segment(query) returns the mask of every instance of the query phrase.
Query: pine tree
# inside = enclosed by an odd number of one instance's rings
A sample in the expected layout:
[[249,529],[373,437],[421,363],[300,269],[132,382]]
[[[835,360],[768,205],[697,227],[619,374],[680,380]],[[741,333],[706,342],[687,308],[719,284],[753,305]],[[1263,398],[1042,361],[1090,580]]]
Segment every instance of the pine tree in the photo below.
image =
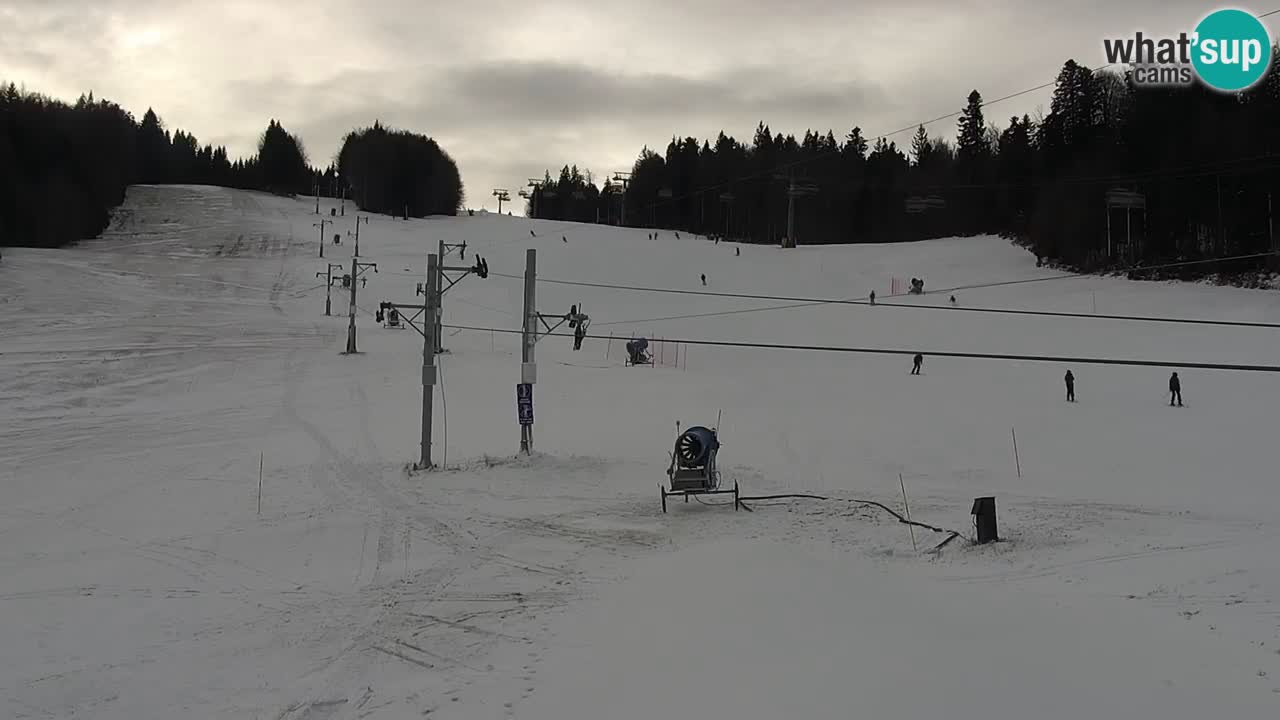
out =
[[962,112],[958,122],[957,149],[957,159],[963,171],[967,170],[971,176],[976,175],[980,165],[990,154],[990,148],[987,143],[986,125],[983,114],[981,94],[975,89],[968,96],[966,106]]
[[305,153],[299,140],[287,132],[280,123],[273,119],[259,141],[258,158],[261,168],[264,189],[274,192],[293,194],[298,193],[309,193],[313,190],[310,186],[311,172],[307,165]]
[[138,129],[137,145],[139,156],[139,182],[153,184],[170,182],[170,169],[171,143],[154,109],[148,108]]
[[928,134],[923,125],[920,125],[912,139],[911,154],[915,161],[915,165],[919,167],[927,163],[932,148]]
[[846,137],[846,142],[843,148],[844,152],[859,159],[865,159],[868,151],[868,143],[863,135],[860,127],[854,127]]

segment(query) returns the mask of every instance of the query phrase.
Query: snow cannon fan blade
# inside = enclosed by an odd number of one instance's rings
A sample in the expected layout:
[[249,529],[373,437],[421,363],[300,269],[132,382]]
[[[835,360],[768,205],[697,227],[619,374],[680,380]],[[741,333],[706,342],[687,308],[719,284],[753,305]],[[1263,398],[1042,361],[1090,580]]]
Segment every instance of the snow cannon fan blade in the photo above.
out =
[[703,453],[703,449],[699,439],[695,436],[684,434],[679,440],[678,447],[679,461],[682,466],[687,468],[696,466]]
[[706,465],[709,458],[712,442],[711,432],[703,427],[697,426],[687,429],[678,439],[676,449],[680,465],[685,468],[696,468]]

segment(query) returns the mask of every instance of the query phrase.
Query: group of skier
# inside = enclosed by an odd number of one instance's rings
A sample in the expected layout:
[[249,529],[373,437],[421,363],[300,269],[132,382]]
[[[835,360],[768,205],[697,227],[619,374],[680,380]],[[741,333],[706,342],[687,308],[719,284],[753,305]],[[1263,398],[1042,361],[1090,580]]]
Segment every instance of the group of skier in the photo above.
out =
[[[570,326],[574,328],[574,350],[580,350],[582,342],[586,335],[586,327],[589,322],[585,315],[580,315],[575,305],[570,312]],[[1182,407],[1181,383],[1177,372],[1172,372],[1168,382],[1168,387],[1170,394],[1170,406]],[[643,338],[627,343],[627,350],[632,360],[639,364],[643,363],[645,342]],[[1067,370],[1064,377],[1067,402],[1076,402],[1075,385],[1075,377],[1071,370]],[[912,375],[920,375],[924,358],[922,353],[916,353],[913,358]],[[912,277],[910,293],[915,294],[923,294],[924,280]],[[869,295],[870,305],[876,305],[876,293],[872,290]],[[700,278],[702,285],[707,285],[706,275],[701,273]],[[955,296],[951,294],[949,301],[953,306],[957,304]],[[659,233],[655,232],[649,235],[649,239],[657,239]],[[740,255],[740,248],[735,248],[736,254]],[[563,242],[567,242],[567,238],[562,237]]]
[[[1168,382],[1168,387],[1170,394],[1170,406],[1183,407],[1180,379],[1177,372],[1172,372]],[[1066,401],[1071,402],[1076,402],[1075,383],[1075,377],[1071,370],[1067,370],[1064,377],[1064,382],[1066,390]],[[913,356],[913,366],[910,374],[915,375],[921,374],[923,359],[923,354],[918,353]]]
[[[1173,372],[1170,377],[1168,383],[1168,387],[1170,394],[1170,407],[1175,406],[1175,401],[1178,408],[1183,406],[1181,391],[1181,383],[1177,372]],[[1075,378],[1070,369],[1065,373],[1064,380],[1066,391],[1066,398],[1068,402],[1076,402],[1075,387]]]

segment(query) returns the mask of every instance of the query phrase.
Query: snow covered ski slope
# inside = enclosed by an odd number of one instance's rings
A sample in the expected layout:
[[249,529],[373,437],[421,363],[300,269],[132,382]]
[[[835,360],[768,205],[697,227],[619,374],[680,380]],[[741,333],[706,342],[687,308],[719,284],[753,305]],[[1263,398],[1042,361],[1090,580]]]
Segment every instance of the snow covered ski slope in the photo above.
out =
[[[358,292],[358,355],[344,356],[347,296],[333,289],[333,317],[324,316],[326,264],[350,264],[351,239],[319,256],[314,202],[213,188],[135,186],[105,237],[66,250],[6,250],[0,283],[0,718],[365,718],[922,718],[1274,718],[1280,706],[1280,483],[1274,454],[1280,375],[1181,368],[1185,408],[1168,407],[1168,368],[942,357],[933,352],[985,353],[1180,363],[1277,364],[1280,333],[1273,329],[965,312],[980,308],[1280,322],[1280,295],[1270,292],[1058,275],[1003,239],[970,238],[897,245],[782,249],[492,215],[407,221],[375,216],[361,230],[361,261],[379,263]],[[410,302],[440,240],[488,258],[490,278],[467,277],[445,295],[442,386],[436,400],[435,459],[449,469],[424,475],[405,471],[418,454],[421,340],[413,331],[380,328],[372,317],[380,301]],[[754,502],[752,512],[681,502],[662,515],[657,496],[677,423],[713,424],[721,411],[721,469],[749,495],[808,492],[839,499]],[[569,337],[545,337],[537,347],[535,455],[515,459],[522,265],[527,248],[538,249],[538,309],[559,315],[577,303],[593,322],[580,352]],[[1003,543],[978,547],[915,530],[850,498],[902,506],[901,476],[914,520],[971,534],[971,499],[996,495]],[[661,340],[682,359],[665,367],[624,367],[618,345],[636,333]],[[698,345],[695,340],[899,350],[901,355]],[[697,293],[860,299],[876,290],[877,307],[711,296]],[[923,277],[928,295],[888,298],[891,281]],[[1065,370],[1074,371],[1078,403],[1065,403]],[[353,207],[323,235],[352,231]],[[915,351],[925,354],[922,375],[909,374]],[[659,293],[604,287],[620,285],[693,292]]]

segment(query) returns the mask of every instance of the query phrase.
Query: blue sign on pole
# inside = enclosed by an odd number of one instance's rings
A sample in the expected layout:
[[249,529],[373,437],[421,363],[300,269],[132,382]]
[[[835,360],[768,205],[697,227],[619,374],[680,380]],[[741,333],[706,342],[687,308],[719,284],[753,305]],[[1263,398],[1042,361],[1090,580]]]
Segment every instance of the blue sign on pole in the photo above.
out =
[[518,416],[520,425],[532,425],[534,420],[533,409],[533,385],[530,383],[519,383],[516,388]]

